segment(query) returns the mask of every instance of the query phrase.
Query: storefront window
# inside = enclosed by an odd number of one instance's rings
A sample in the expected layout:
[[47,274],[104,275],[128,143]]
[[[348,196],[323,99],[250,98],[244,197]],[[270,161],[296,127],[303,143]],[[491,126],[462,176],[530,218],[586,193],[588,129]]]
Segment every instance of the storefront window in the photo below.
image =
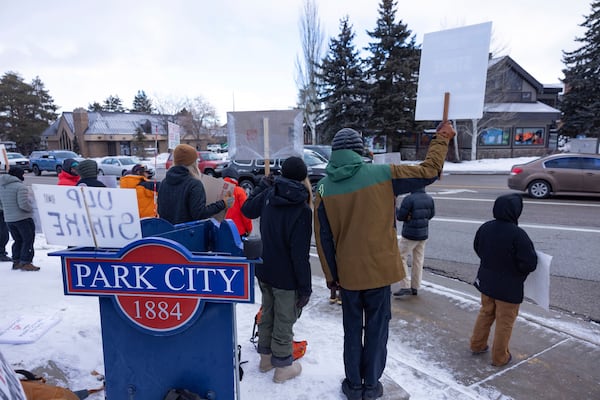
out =
[[538,128],[515,128],[514,145],[543,145],[545,141],[545,128],[538,127]]
[[401,146],[412,146],[416,145],[417,140],[416,136],[418,136],[414,133],[408,132],[401,132],[399,137]]
[[510,137],[508,129],[498,128],[489,128],[484,130],[483,130],[479,136],[479,145],[490,146],[508,146]]
[[432,129],[428,129],[421,134],[420,145],[423,147],[429,146],[430,143],[433,138],[436,134],[436,131]]

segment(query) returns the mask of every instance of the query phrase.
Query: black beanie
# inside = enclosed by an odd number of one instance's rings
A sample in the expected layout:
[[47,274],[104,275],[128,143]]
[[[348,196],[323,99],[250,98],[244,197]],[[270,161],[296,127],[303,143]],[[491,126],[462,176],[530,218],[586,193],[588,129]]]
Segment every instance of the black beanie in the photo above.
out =
[[282,176],[286,178],[298,181],[303,181],[307,176],[307,168],[304,162],[301,158],[293,156],[285,160],[281,167]]
[[81,179],[90,178],[97,178],[98,172],[98,167],[96,161],[89,159],[80,162],[76,169]]
[[221,177],[225,178],[226,177],[233,178],[231,179],[239,180],[239,174],[237,170],[231,166],[227,166],[229,167],[224,168],[221,173]]
[[72,175],[76,175],[76,169],[79,163],[75,160],[71,158],[68,158],[63,161],[62,168],[62,170]]
[[11,166],[8,172],[8,174],[16,177],[22,181],[24,181],[24,171],[21,167],[15,166]]
[[356,130],[349,128],[343,128],[335,134],[332,143],[332,151],[340,150],[345,149],[354,151],[361,155],[362,155],[364,148],[363,140],[360,135]]

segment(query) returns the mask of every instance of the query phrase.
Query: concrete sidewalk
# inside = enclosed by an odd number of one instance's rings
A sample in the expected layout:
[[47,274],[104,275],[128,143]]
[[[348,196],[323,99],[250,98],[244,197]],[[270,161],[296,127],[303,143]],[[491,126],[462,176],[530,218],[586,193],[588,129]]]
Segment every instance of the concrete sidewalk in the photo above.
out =
[[[414,370],[422,379],[439,388],[441,393],[447,394],[444,399],[536,399],[600,399],[600,326],[573,318],[566,314],[544,310],[530,303],[523,303],[513,331],[510,347],[513,359],[506,367],[492,367],[489,353],[473,356],[469,350],[469,337],[479,309],[479,292],[471,285],[455,280],[424,272],[422,287],[417,296],[407,296],[392,299],[392,318],[389,335],[402,335],[416,351],[424,352],[431,362],[450,372],[453,379],[446,381],[435,376],[423,376],[423,371]],[[493,326],[489,346],[493,338]],[[386,397],[396,399],[402,397]]]

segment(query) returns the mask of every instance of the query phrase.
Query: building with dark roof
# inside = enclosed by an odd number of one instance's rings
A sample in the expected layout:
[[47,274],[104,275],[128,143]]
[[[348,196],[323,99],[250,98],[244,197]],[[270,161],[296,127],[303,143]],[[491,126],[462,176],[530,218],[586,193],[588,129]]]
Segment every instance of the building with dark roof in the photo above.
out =
[[78,150],[84,157],[99,157],[109,155],[143,155],[151,149],[156,149],[157,152],[166,152],[168,135],[166,127],[169,116],[154,114],[110,112],[92,112],[79,108],[71,112],[63,112],[55,122],[42,133],[42,146],[50,150],[66,149],[71,150]]

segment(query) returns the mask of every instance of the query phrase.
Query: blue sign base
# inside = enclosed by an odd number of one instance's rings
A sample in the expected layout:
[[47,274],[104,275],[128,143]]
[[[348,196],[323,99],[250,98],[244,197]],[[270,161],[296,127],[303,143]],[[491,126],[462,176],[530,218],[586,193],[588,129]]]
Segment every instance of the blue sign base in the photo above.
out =
[[207,302],[200,316],[193,325],[175,335],[165,336],[148,335],[123,318],[113,299],[106,297],[99,297],[106,382],[106,398],[111,399],[144,400],[163,400],[170,388],[184,388],[205,397],[209,390],[216,394],[216,399],[236,399],[236,382],[238,382],[238,363],[236,352],[235,304]]

